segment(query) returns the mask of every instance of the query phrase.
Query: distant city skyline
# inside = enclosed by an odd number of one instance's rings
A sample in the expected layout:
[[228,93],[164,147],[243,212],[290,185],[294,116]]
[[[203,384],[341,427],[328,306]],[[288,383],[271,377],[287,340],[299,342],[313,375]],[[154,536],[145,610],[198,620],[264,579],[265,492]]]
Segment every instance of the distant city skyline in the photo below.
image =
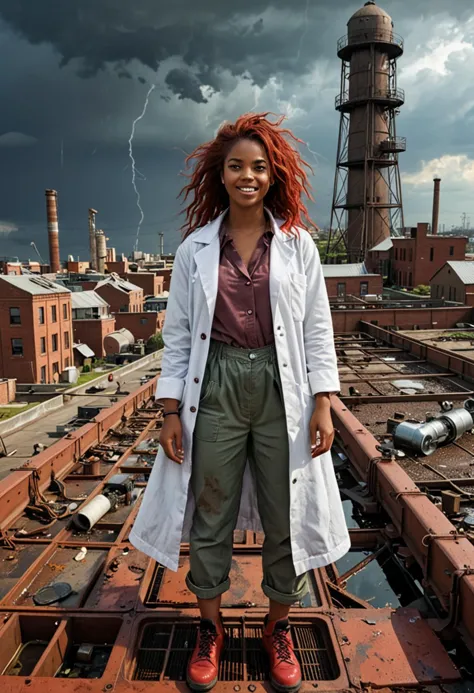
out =
[[[7,68],[0,75],[2,106],[0,113],[0,254],[37,259],[31,241],[47,259],[45,188],[57,189],[61,259],[70,254],[88,259],[88,207],[98,209],[97,228],[103,228],[117,252],[132,252],[141,215],[133,185],[129,141],[135,120],[133,155],[136,165],[135,182],[144,216],[137,248],[146,252],[158,252],[163,231],[165,252],[173,252],[179,242],[180,204],[176,197],[185,181],[181,175],[185,154],[213,135],[220,123],[250,109],[289,114],[287,125],[308,145],[301,150],[316,171],[312,181],[316,203],[309,208],[316,223],[322,227],[329,225],[339,119],[333,103],[339,88],[340,62],[336,54],[336,40],[346,33],[346,22],[363,3],[342,0],[335,5],[322,0],[245,0],[237,7],[213,0],[183,0],[160,7],[151,0],[138,0],[110,13],[109,2],[96,0],[90,10],[77,0],[60,9],[50,0],[33,7],[25,0],[0,0],[0,55]],[[397,134],[407,138],[407,151],[400,160],[406,226],[431,220],[433,176],[441,176],[440,227],[462,226],[461,214],[474,220],[472,193],[474,181],[474,99],[470,85],[474,77],[474,8],[468,0],[458,0],[453,8],[440,0],[390,0],[378,3],[392,16],[395,32],[403,37],[406,49],[398,65],[398,86],[406,91],[406,101],[397,120]]]

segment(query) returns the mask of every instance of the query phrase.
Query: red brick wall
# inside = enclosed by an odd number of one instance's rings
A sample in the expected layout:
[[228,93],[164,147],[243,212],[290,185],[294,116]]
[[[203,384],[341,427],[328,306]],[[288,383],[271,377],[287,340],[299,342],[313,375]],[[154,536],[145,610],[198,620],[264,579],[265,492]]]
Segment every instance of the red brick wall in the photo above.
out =
[[127,293],[114,287],[110,284],[104,284],[104,285],[94,289],[109,305],[112,313],[118,313],[124,307],[128,308],[126,312],[141,312],[143,309],[143,290],[132,291]]
[[16,380],[12,379],[5,379],[0,381],[0,405],[6,405],[15,400],[16,392]]
[[359,321],[369,322],[376,320],[381,328],[395,325],[403,329],[410,329],[417,325],[421,328],[434,328],[441,329],[454,327],[457,322],[471,322],[472,309],[468,307],[458,307],[460,308],[408,309],[387,309],[343,310],[332,310],[332,316],[334,331],[338,333],[347,332],[353,332],[359,330]]
[[115,314],[116,324],[116,329],[126,328],[131,332],[136,340],[142,339],[146,341],[153,335],[161,330],[163,319],[163,312],[142,312],[138,313],[119,313]]
[[[55,382],[66,365],[73,365],[72,350],[73,341],[71,299],[70,293],[60,294],[30,295],[5,282],[1,282],[0,287],[0,377],[15,378],[19,383],[41,383],[41,368],[45,367],[46,383]],[[16,307],[20,309],[21,325],[10,325],[10,307]],[[12,355],[12,339],[23,339],[23,356]],[[44,308],[44,325],[39,322],[39,306]],[[51,307],[56,305],[57,322],[53,323]],[[53,352],[53,335],[57,335],[57,350]],[[42,354],[41,337],[45,338],[46,351]],[[58,377],[54,377],[53,364],[57,364]],[[67,317],[63,318],[63,305],[67,306]],[[67,347],[64,333],[68,333],[69,343]]]
[[128,272],[128,260],[119,261],[106,261],[106,267],[109,273],[116,273],[120,275]]
[[449,260],[464,260],[467,240],[461,237],[448,237],[427,235],[427,224],[419,223],[417,227],[416,238],[394,238],[391,252],[393,279],[398,285],[410,288],[415,287],[421,284],[428,285],[434,274]]
[[90,261],[67,261],[67,271],[69,272],[82,274],[86,272],[86,271],[90,266]]
[[169,291],[170,289],[171,269],[167,269],[165,270],[159,270],[157,271],[157,275],[163,277],[164,281],[163,287],[163,291]]
[[132,272],[121,275],[122,277],[131,283],[142,288],[144,296],[155,296],[161,294],[163,291],[163,287],[164,279],[152,272],[138,272],[134,273]]
[[474,286],[470,285],[466,285],[461,281],[456,273],[447,264],[439,270],[430,282],[431,294],[432,299],[443,298],[449,300],[465,303],[466,299],[466,293],[470,293],[474,290]]
[[74,341],[76,343],[80,342],[88,345],[94,352],[97,359],[101,358],[105,356],[104,343],[104,338],[116,329],[116,325],[115,316],[102,319],[95,319],[73,320]]
[[349,277],[340,277],[342,278],[330,277],[325,279],[326,286],[329,297],[337,297],[338,294],[337,289],[338,283],[345,284],[345,291],[346,295],[361,296],[361,284],[368,283],[368,294],[381,294],[383,290],[383,281],[381,275],[361,275],[363,276]]

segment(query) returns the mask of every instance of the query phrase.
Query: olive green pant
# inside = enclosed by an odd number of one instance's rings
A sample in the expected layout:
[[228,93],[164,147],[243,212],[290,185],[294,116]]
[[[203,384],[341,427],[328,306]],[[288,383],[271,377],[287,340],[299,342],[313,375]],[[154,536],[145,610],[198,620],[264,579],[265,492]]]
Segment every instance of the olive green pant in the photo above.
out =
[[281,385],[274,346],[250,350],[234,348],[212,340],[201,391],[201,399],[194,432],[191,486],[196,503],[190,538],[190,571],[187,577],[187,587],[199,598],[212,599],[227,591],[230,585],[229,575],[232,559],[233,535],[239,511],[244,471],[248,459],[256,485],[258,508],[265,536],[262,551],[263,573],[262,590],[269,598],[283,604],[291,604],[301,599],[308,591],[306,575],[296,576],[293,564],[290,537],[289,448]]

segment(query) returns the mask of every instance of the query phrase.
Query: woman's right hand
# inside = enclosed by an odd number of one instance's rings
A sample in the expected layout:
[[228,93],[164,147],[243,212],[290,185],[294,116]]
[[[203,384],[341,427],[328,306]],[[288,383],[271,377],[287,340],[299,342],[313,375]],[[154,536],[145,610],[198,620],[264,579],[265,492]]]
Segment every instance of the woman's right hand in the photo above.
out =
[[174,414],[164,418],[164,420],[160,435],[159,442],[168,458],[180,464],[184,461],[184,453],[182,447],[182,426],[181,421],[178,415]]

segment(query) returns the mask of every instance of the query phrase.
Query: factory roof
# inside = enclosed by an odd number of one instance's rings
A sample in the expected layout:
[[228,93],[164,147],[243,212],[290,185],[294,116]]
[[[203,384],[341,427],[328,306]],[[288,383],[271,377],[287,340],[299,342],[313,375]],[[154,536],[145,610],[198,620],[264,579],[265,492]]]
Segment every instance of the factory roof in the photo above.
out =
[[388,237],[375,246],[370,249],[369,252],[382,252],[390,250],[393,246],[393,242],[391,238],[389,237]]
[[95,353],[88,345],[80,343],[82,344],[74,344],[73,346],[74,350],[78,351],[84,358],[91,358],[95,356]]
[[72,309],[99,308],[108,307],[107,302],[98,294],[92,290],[84,291],[72,292]]
[[[464,261],[448,261],[444,266],[448,265],[456,274],[464,285],[474,285],[474,262],[469,260]],[[439,269],[438,271],[434,276],[440,271]]]
[[33,295],[38,295],[63,293],[71,293],[69,289],[42,276],[30,275],[2,275],[0,279],[9,283],[19,289]]
[[97,283],[96,288],[110,284],[117,289],[122,291],[126,293],[130,293],[132,291],[142,291],[141,287],[138,286],[122,278],[114,273],[112,273],[102,280]]
[[322,265],[323,271],[324,278],[335,277],[354,277],[368,274],[364,263],[350,263],[346,264],[336,264]]

